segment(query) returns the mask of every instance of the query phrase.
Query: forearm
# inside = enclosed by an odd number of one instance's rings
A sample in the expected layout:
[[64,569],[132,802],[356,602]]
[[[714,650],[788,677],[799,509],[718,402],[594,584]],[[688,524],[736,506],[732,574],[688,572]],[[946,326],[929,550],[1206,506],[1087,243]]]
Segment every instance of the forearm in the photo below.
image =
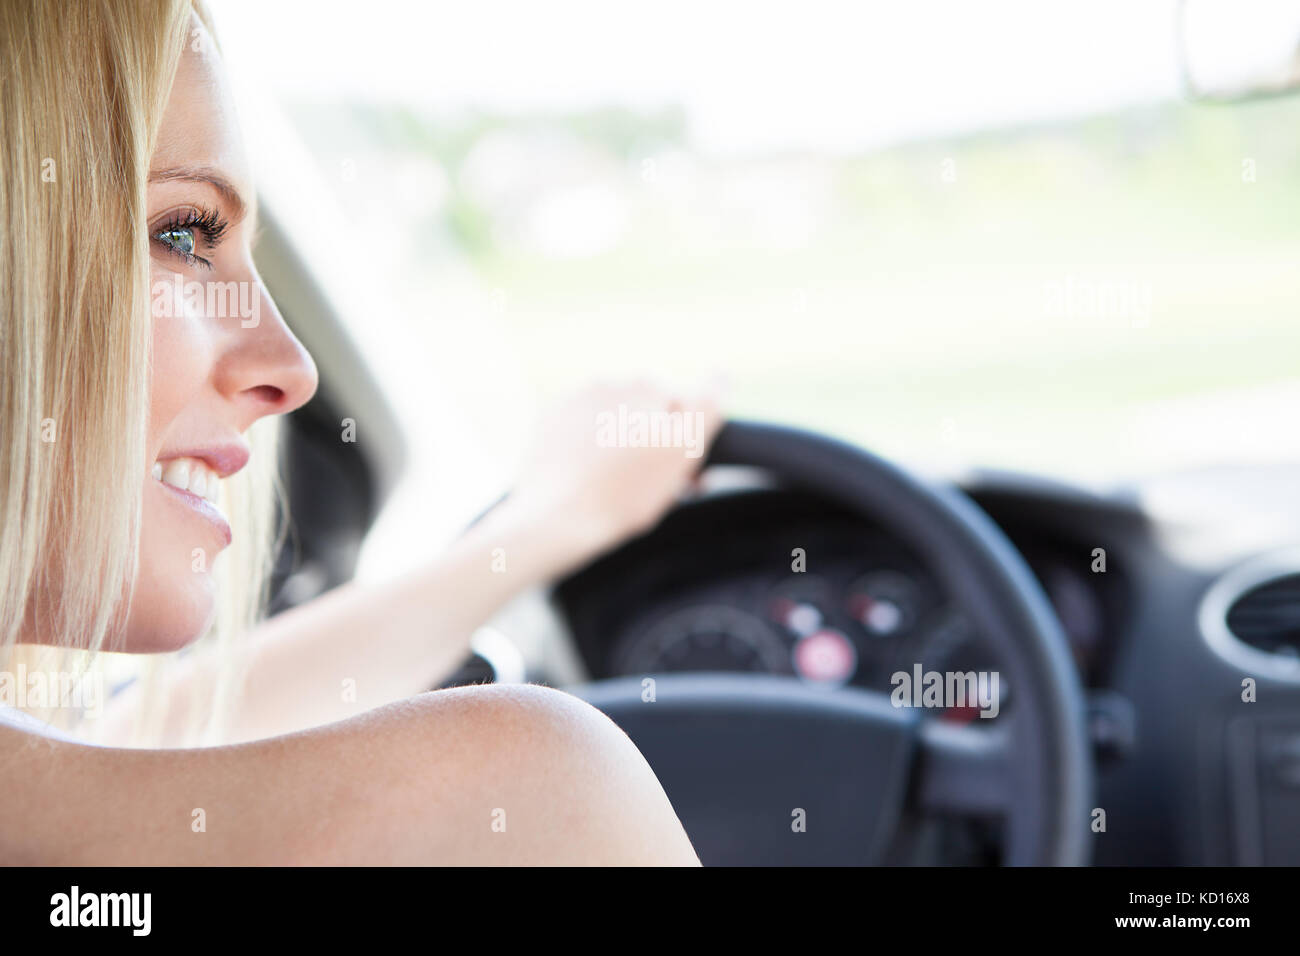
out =
[[514,596],[548,578],[556,570],[557,550],[548,537],[548,527],[502,506],[456,541],[443,556],[397,579],[378,586],[348,585],[268,621],[251,636],[255,648],[232,730],[236,739],[249,739],[328,722],[430,689],[468,655],[471,634]]

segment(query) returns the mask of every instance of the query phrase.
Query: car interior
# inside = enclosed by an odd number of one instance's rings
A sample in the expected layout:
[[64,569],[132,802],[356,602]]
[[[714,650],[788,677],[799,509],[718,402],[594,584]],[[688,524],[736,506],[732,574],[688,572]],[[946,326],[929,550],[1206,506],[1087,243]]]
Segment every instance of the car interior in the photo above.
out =
[[[1300,563],[1296,468],[1214,470],[1104,494],[1025,474],[989,472],[937,484],[833,439],[803,430],[736,420],[721,436],[701,490],[654,529],[534,597],[523,618],[542,639],[523,662],[526,679],[570,689],[611,713],[647,754],[705,863],[896,863],[1293,864],[1300,861]],[[355,353],[307,274],[272,225],[258,250],[276,301],[322,366],[322,388],[312,402],[289,418],[283,445],[290,523],[273,586],[273,611],[300,603],[351,578],[364,537],[401,473],[402,440],[369,373],[346,364]],[[889,707],[870,709],[891,692],[889,676],[920,647],[928,664],[966,670],[997,662],[1010,676],[990,727],[967,706],[913,724]],[[815,781],[824,839],[796,840],[755,822],[795,798],[805,780]],[[515,663],[484,649],[446,686],[495,680]],[[815,634],[849,650],[842,662],[802,662],[794,647]],[[1088,842],[1086,827],[1065,827],[1067,813],[1085,820],[1092,805],[1106,807],[1111,840]],[[373,439],[340,444],[334,423],[363,407]],[[670,713],[641,706],[645,674],[658,674],[659,693],[675,703]],[[840,667],[834,690],[807,690],[800,671]],[[1242,679],[1256,678],[1260,701],[1243,714]],[[809,556],[806,570],[791,570],[798,549]]]
[[[865,445],[805,415],[732,417],[709,456],[699,487],[652,530],[509,607],[475,637],[476,653],[445,686],[521,679],[566,689],[599,707],[628,733],[658,775],[704,864],[1196,865],[1297,865],[1300,857],[1300,459],[1211,461],[1194,467],[1139,470],[1103,483],[1018,466],[935,469]],[[369,534],[407,475],[412,437],[351,331],[359,319],[332,297],[330,277],[302,253],[302,232],[285,226],[286,201],[268,186],[257,262],[279,307],[321,368],[321,390],[286,422],[283,446],[288,530],[275,575],[271,610],[290,608],[352,578]],[[928,670],[1001,675],[990,698],[927,709],[890,705],[917,661]],[[1275,80],[1247,91],[1197,78],[1185,58],[1186,89],[1215,108],[1285,92]],[[1276,431],[1294,424],[1280,406],[1237,428]],[[360,421],[360,441],[338,442],[338,422]],[[806,832],[786,825],[793,813],[806,815]],[[1289,190],[1300,197],[1300,176],[1292,166]],[[1109,380],[1091,379],[1100,404]]]

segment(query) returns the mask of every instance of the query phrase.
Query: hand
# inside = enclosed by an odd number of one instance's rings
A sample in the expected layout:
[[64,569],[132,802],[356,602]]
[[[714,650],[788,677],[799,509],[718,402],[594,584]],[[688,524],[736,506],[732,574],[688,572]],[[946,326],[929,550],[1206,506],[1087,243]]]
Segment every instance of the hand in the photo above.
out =
[[624,386],[595,386],[575,395],[546,418],[524,463],[523,476],[509,498],[513,510],[532,516],[555,543],[558,563],[571,567],[655,525],[694,479],[722,422],[716,387],[675,394],[647,382]]

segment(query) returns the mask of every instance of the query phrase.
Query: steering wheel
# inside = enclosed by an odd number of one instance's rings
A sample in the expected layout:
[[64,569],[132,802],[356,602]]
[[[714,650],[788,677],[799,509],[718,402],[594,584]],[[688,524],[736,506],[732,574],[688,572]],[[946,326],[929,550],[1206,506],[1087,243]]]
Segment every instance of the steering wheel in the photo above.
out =
[[883,862],[906,816],[936,815],[1001,820],[1002,860],[1007,865],[1082,865],[1088,861],[1092,780],[1081,687],[1059,624],[1034,576],[998,526],[956,488],[927,485],[887,461],[846,443],[792,428],[732,420],[723,427],[712,449],[708,464],[757,466],[781,482],[839,503],[884,527],[916,551],[992,650],[1016,699],[991,727],[977,719],[965,726],[941,720],[919,707],[895,706],[888,694],[855,688],[828,690],[789,677],[735,674],[666,674],[616,678],[570,689],[613,719],[634,741],[655,771],[704,864],[877,864]]

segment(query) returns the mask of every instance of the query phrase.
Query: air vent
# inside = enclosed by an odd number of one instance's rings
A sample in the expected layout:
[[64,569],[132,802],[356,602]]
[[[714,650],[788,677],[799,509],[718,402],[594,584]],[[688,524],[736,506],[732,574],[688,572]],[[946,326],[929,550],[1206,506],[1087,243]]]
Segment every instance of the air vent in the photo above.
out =
[[1247,676],[1267,677],[1292,683],[1300,683],[1300,548],[1290,548],[1261,556],[1237,566],[1218,579],[1206,592],[1200,607],[1199,622],[1205,640],[1217,655]]
[[1251,589],[1235,600],[1229,607],[1226,622],[1229,631],[1241,642],[1267,652],[1300,659],[1300,572],[1273,579]]

